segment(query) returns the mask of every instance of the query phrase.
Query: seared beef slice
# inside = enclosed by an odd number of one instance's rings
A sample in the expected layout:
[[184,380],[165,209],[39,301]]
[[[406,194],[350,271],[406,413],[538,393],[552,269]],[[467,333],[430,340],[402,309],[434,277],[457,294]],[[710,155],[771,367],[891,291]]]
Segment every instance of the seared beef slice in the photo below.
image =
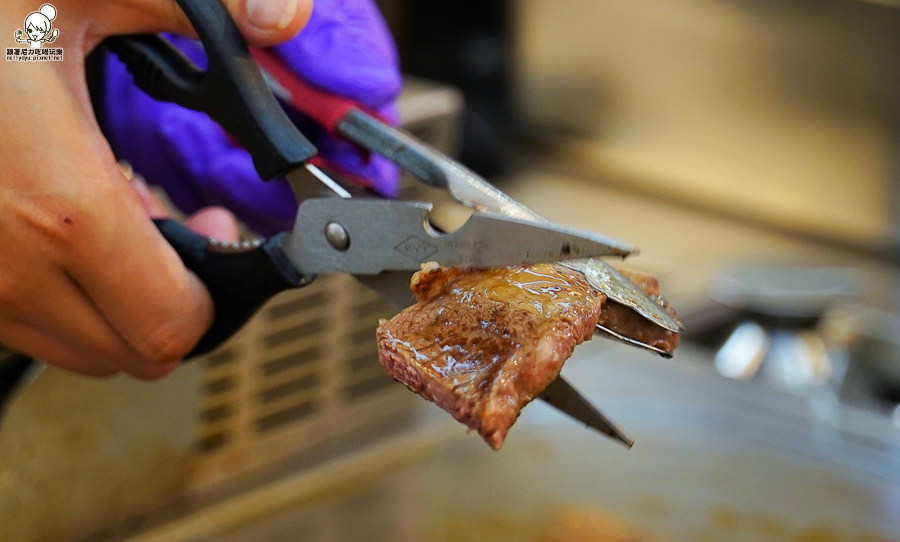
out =
[[[668,357],[672,356],[679,342],[679,334],[655,325],[630,308],[616,302],[609,300],[604,307],[598,323],[607,329],[627,338],[652,346]],[[655,277],[641,273],[627,270],[619,270],[622,274],[653,300],[662,306],[677,320],[677,315],[674,310],[661,295],[658,281]]]
[[381,321],[377,331],[380,361],[389,374],[426,399],[434,402],[470,428],[478,431],[492,448],[499,449],[522,408],[544,390],[558,375],[564,362],[572,353],[576,345],[591,337],[606,297],[591,287],[580,274],[554,264],[535,265],[468,271],[427,265],[413,277],[412,288],[419,302],[391,319]]

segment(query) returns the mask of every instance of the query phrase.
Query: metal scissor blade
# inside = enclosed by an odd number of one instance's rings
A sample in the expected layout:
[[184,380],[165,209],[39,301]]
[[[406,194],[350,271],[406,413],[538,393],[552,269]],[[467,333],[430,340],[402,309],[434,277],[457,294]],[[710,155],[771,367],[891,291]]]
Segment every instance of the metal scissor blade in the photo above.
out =
[[605,326],[598,324],[595,329],[595,332],[607,338],[621,342],[628,345],[638,347],[660,355],[666,358],[671,358],[672,354],[655,346],[621,334]]
[[[543,223],[547,220],[501,191],[468,168],[398,129],[387,125],[361,110],[353,110],[346,114],[337,127],[340,133],[368,150],[381,154],[430,185],[446,189],[456,201],[478,210],[485,210],[525,220]],[[654,323],[674,332],[680,331],[680,324],[654,301],[644,294],[629,280],[607,264],[598,259],[587,265],[570,266],[586,274],[587,279],[595,288],[619,302],[633,309]]]
[[399,129],[393,127],[357,108],[348,112],[337,125],[337,131],[343,136],[364,148],[387,158],[428,185],[447,190],[457,202],[478,210],[487,210],[508,216],[524,219],[546,220],[495,187],[471,170],[449,157]]
[[598,431],[610,437],[619,441],[629,448],[633,447],[634,439],[615,424],[596,408],[566,381],[561,377],[557,377],[538,397],[573,418]]
[[666,310],[664,306],[654,300],[635,285],[609,264],[600,259],[584,259],[564,262],[563,265],[583,273],[589,283],[604,293],[611,299],[636,311],[642,316],[659,326],[671,332],[678,333],[682,330],[681,322]]
[[451,233],[439,232],[428,222],[431,203],[358,198],[344,199],[326,198],[309,198],[300,205],[295,225],[285,247],[289,259],[304,273],[334,273],[375,274],[392,270],[418,270],[423,262],[434,261],[447,267],[481,268],[527,263],[551,262],[600,254],[624,255],[632,251],[630,246],[612,239],[547,222],[539,223],[493,214],[475,212],[462,227]]

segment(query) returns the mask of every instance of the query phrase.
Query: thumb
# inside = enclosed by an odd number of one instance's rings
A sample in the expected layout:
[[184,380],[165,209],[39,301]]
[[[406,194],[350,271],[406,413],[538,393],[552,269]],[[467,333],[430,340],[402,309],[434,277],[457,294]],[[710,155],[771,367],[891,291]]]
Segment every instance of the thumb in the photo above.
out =
[[226,6],[243,34],[251,45],[260,46],[272,45],[286,41],[296,35],[309,19],[312,9],[312,0],[223,0]]
[[[187,17],[174,0],[128,0],[120,3],[104,3],[90,2],[74,8],[80,10],[85,20],[93,20],[101,40],[104,36],[154,32],[169,32],[190,36],[197,36]],[[224,4],[248,43],[253,46],[268,46],[284,42],[296,35],[309,19],[312,9],[313,0],[214,0]]]

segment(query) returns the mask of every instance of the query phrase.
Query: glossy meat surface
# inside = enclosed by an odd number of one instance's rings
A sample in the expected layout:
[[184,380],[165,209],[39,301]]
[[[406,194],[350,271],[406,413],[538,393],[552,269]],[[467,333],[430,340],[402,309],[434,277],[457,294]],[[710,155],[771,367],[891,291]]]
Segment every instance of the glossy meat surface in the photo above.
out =
[[388,373],[414,391],[448,411],[458,420],[479,433],[492,448],[498,449],[522,408],[548,386],[558,375],[563,364],[578,343],[591,338],[606,297],[589,286],[580,274],[553,263],[475,271],[466,271],[427,265],[415,275],[411,286],[419,302],[391,319],[381,321],[377,332],[380,360]]

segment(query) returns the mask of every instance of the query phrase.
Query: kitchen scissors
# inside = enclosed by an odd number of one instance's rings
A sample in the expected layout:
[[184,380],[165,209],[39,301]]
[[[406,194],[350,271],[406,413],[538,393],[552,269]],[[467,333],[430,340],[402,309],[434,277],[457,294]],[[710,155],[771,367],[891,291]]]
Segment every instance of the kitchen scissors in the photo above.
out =
[[[677,330],[677,321],[598,257],[629,255],[635,250],[628,243],[546,221],[456,162],[365,111],[363,107],[287,77],[273,56],[258,52],[256,61],[220,0],[177,0],[199,35],[209,61],[206,71],[200,70],[168,42],[158,35],[110,37],[104,44],[123,61],[139,86],[152,97],[206,113],[248,151],[262,179],[285,178],[298,198],[298,213],[293,229],[262,240],[225,243],[197,235],[172,219],[156,220],[156,225],[184,262],[207,286],[216,309],[212,326],[190,355],[208,353],[233,335],[269,298],[284,290],[305,286],[321,273],[350,273],[400,308],[412,303],[408,280],[423,262],[434,261],[446,266],[481,268],[514,264],[559,261],[584,271],[585,266],[602,266],[610,272],[587,274],[604,277],[595,287],[661,326]],[[309,162],[318,152],[288,118],[276,94],[299,108],[324,127],[366,149],[383,155],[428,184],[446,190],[455,200],[475,210],[463,226],[452,232],[438,231],[428,220],[431,204],[424,202],[354,197],[342,185]],[[634,442],[560,377],[540,397],[576,419],[630,446]],[[331,197],[309,196],[311,188],[327,187]]]

